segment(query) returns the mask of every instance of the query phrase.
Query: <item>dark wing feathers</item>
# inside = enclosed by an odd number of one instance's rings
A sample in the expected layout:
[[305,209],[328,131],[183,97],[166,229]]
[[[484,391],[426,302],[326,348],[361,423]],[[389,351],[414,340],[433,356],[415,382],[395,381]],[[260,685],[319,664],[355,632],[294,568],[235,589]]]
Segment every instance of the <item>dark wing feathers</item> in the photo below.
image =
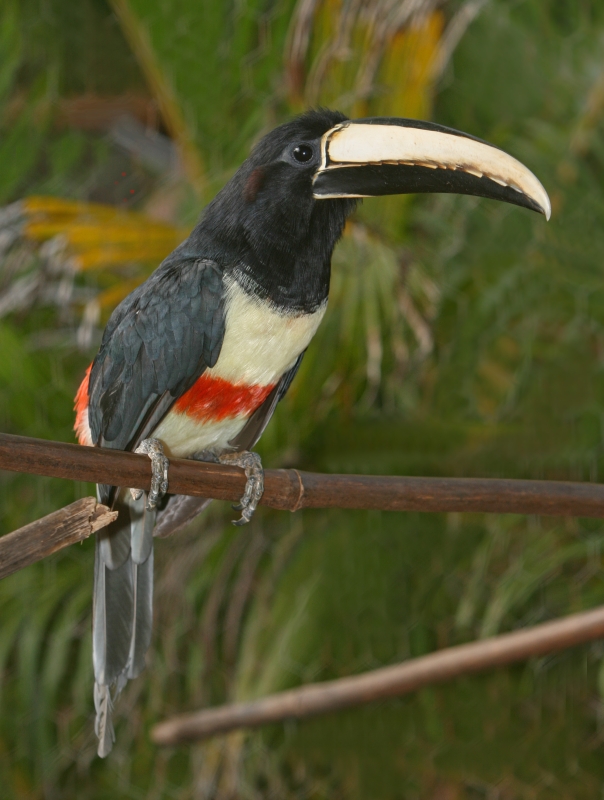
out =
[[129,449],[140,436],[141,426],[148,429],[151,419],[156,426],[177,397],[189,389],[206,368],[216,364],[224,336],[224,303],[223,272],[216,263],[208,260],[190,259],[165,264],[118,306],[107,325],[99,352],[93,364],[89,386],[89,422],[94,443],[119,449]]

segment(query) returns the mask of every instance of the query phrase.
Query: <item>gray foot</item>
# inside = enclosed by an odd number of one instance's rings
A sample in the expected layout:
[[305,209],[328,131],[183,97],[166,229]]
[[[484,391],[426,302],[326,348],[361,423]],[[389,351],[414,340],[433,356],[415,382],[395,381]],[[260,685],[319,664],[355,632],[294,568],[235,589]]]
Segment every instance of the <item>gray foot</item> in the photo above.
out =
[[[134,452],[138,454],[145,454],[149,456],[152,462],[152,477],[150,490],[148,494],[148,499],[147,508],[151,510],[155,508],[158,502],[167,491],[168,487],[168,472],[169,462],[168,458],[164,455],[162,443],[158,439],[150,438],[142,441]],[[134,500],[138,500],[144,492],[139,489],[129,489]]]
[[258,454],[250,451],[240,451],[242,452],[222,454],[218,459],[219,463],[238,466],[244,469],[247,479],[245,490],[240,502],[234,509],[242,512],[239,520],[232,521],[234,525],[240,526],[249,522],[252,517],[264,490],[264,474],[261,460]]

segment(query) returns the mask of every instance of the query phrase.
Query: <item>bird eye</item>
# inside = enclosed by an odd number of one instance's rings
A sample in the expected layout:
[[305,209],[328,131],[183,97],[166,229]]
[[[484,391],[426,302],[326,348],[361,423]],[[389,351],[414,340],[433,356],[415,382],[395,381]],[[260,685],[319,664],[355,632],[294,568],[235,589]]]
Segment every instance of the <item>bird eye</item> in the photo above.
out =
[[312,147],[306,144],[300,144],[293,148],[292,154],[295,160],[301,163],[306,163],[310,161],[314,156],[314,152]]

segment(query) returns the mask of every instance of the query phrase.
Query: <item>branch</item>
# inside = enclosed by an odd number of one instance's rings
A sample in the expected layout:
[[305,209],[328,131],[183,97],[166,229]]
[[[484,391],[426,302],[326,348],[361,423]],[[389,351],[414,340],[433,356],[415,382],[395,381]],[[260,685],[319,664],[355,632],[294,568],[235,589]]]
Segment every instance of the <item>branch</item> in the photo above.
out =
[[253,728],[290,719],[298,719],[335,711],[413,692],[429,685],[446,681],[462,675],[473,673],[565,649],[604,636],[604,606],[593,610],[577,614],[522,630],[463,645],[452,647],[396,665],[379,669],[356,676],[319,683],[267,696],[257,701],[227,705],[175,717],[158,724],[152,729],[151,738],[157,745],[173,745],[207,738],[241,728]]
[[[398,511],[447,512],[483,512],[595,517],[604,518],[604,484],[570,482],[469,478],[435,478],[320,474],[288,469],[265,471],[265,489],[261,504],[278,509],[294,511],[304,508],[337,508]],[[148,457],[121,451],[0,434],[0,469],[77,480],[148,489],[150,485],[151,463]],[[169,488],[170,493],[233,501],[240,500],[245,484],[244,472],[237,467],[174,458],[170,459]]]
[[42,559],[71,544],[81,541],[117,518],[117,512],[113,512],[92,497],[88,497],[79,500],[34,522],[0,538],[0,580],[14,572]]
[[[251,728],[289,718],[301,718],[408,693],[430,684],[558,650],[604,636],[604,607],[484,641],[463,645],[358,676],[313,685],[267,697],[254,702],[225,706],[169,720],[155,727],[151,736],[159,744],[171,744],[202,738],[238,728]],[[604,517],[604,486],[597,484],[545,481],[451,478],[416,478],[319,474],[288,470],[266,470],[263,504],[278,509],[295,511],[301,508],[338,508],[436,512],[463,511]],[[88,447],[0,434],[0,469],[77,480],[148,489],[151,477],[151,461],[145,456],[115,450]],[[82,540],[118,516],[92,498],[85,498],[0,539],[0,579],[72,543]],[[246,477],[239,468],[182,459],[170,459],[170,493],[237,501],[243,492]]]

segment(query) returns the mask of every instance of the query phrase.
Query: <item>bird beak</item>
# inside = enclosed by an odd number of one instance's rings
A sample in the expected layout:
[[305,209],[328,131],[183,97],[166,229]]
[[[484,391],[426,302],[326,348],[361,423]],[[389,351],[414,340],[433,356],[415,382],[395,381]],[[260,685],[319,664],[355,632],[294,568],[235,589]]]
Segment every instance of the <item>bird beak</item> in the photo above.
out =
[[494,146],[461,132],[435,124],[408,119],[388,118],[370,118],[341,123],[324,134],[321,143],[321,164],[313,179],[313,196],[318,199],[362,197],[419,192],[440,192],[466,194],[501,200],[537,211],[550,218],[551,206],[547,193],[535,175],[516,159]]

